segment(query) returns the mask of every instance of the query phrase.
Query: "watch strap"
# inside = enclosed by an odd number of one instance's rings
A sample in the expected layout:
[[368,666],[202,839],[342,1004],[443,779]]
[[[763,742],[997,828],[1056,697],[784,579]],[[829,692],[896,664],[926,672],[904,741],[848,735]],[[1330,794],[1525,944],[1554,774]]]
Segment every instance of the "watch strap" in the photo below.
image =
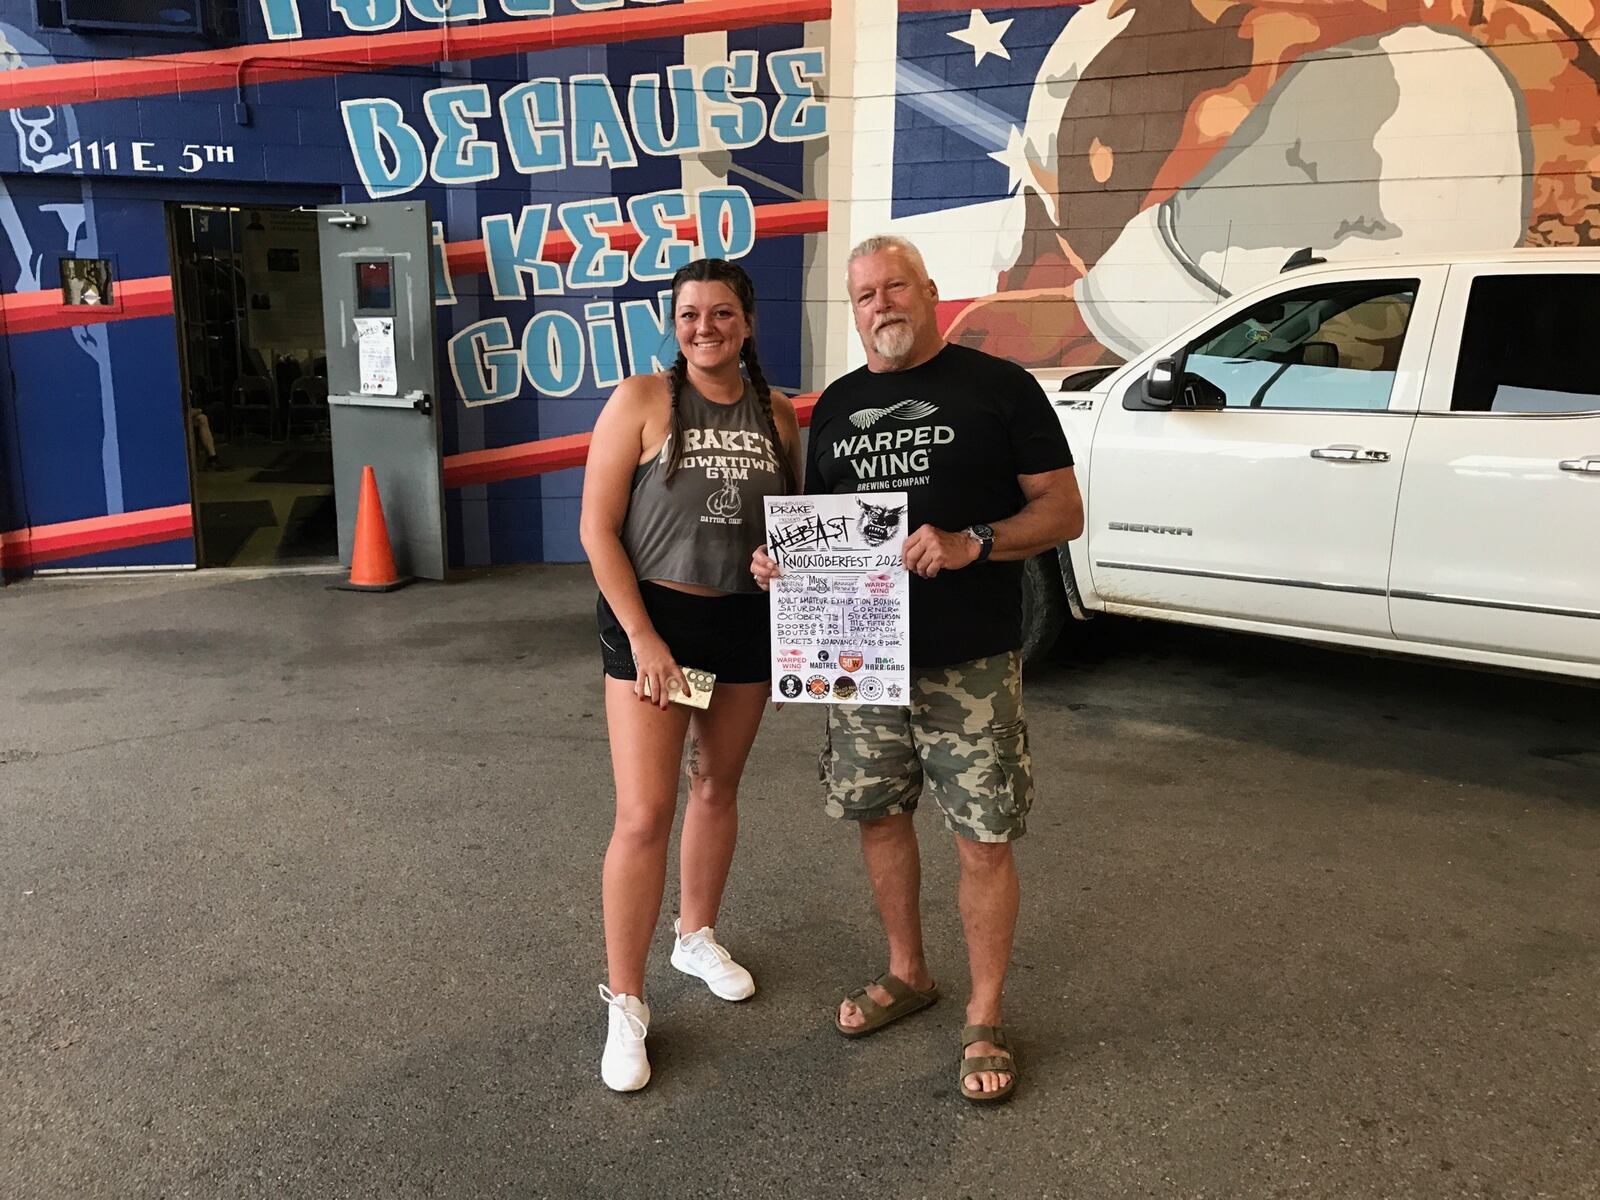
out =
[[985,562],[990,556],[993,546],[993,534],[992,529],[987,537],[980,534],[975,526],[970,526],[964,531],[966,535],[978,543],[979,550],[974,562],[979,563]]

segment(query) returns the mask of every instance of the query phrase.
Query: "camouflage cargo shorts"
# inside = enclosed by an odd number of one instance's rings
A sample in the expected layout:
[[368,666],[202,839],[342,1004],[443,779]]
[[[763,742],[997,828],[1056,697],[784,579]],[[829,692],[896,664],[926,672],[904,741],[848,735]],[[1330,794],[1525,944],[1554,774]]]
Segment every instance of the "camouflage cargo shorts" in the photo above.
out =
[[947,828],[957,835],[980,842],[1006,842],[1023,835],[1034,792],[1026,727],[1021,707],[1021,656],[1014,652],[941,668],[913,669],[910,708],[879,705],[830,705],[826,740],[819,761],[819,776],[827,791],[826,811],[834,818],[872,820],[914,810],[925,792],[940,806]]

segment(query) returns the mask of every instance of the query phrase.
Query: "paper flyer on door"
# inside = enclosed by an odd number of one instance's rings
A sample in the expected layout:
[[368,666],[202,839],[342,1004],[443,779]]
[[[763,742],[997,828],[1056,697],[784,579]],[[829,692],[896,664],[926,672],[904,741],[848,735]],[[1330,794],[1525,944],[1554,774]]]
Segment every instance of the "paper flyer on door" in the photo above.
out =
[[358,359],[361,394],[368,395],[394,396],[398,394],[398,384],[393,317],[356,317],[355,321],[358,347]]
[[906,534],[906,494],[899,492],[874,492],[868,497],[853,494],[774,497],[766,498],[767,548],[783,573],[772,582],[771,626],[773,661],[773,699],[787,702],[909,705],[909,598],[907,573],[900,558]]

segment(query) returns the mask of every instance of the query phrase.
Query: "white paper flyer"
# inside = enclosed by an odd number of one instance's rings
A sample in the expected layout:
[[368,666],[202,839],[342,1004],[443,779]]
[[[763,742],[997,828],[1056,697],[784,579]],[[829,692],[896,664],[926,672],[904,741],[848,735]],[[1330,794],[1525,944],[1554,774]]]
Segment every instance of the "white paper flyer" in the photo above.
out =
[[358,347],[358,360],[361,394],[368,395],[394,396],[398,394],[398,386],[393,317],[356,317],[355,322]]
[[768,548],[783,574],[772,583],[773,699],[787,702],[909,704],[909,628],[908,577],[900,557],[906,531],[906,495],[898,491],[866,494],[767,497],[766,506]]

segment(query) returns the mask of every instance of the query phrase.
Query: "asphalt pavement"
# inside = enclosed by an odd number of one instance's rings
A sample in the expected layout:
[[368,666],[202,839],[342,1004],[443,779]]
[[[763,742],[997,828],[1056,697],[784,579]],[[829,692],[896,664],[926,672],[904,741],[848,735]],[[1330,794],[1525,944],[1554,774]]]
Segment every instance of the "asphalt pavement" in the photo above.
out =
[[39,580],[0,590],[0,1198],[163,1197],[1034,1197],[1600,1197],[1600,689],[1169,627],[1108,621],[1026,680],[1039,798],[1019,856],[1025,899],[1007,1015],[1024,1073],[1016,1101],[997,1111],[968,1107],[955,1088],[964,978],[950,842],[932,811],[922,814],[928,942],[946,1000],[875,1038],[847,1043],[828,1019],[839,996],[883,969],[880,938],[852,834],[824,817],[814,779],[820,716],[794,704],[766,720],[744,782],[740,846],[718,933],[759,982],[754,1000],[726,1005],[666,964],[674,883],[649,971],[653,1083],[632,1097],[603,1089],[599,871],[613,810],[590,581],[583,568],[537,566],[373,596],[328,591],[322,574]]

